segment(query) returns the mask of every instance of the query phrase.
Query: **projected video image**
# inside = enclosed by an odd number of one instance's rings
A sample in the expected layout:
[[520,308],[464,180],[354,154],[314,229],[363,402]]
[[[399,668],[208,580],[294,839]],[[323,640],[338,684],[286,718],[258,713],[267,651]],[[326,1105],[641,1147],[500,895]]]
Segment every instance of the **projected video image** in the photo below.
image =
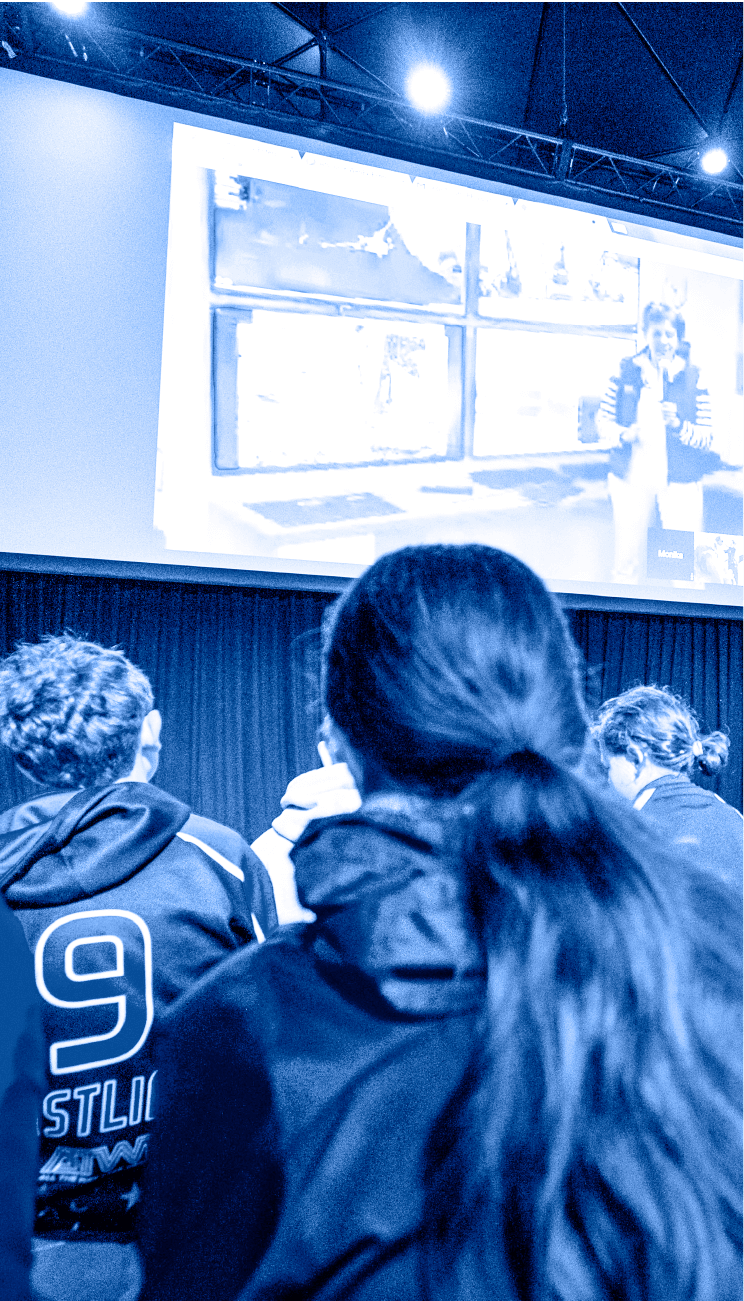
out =
[[237,357],[236,375],[227,375],[226,384],[234,384],[238,415],[231,429],[219,410],[215,431],[215,457],[218,468],[256,469],[382,463],[447,456],[447,340],[444,327],[256,310],[249,321],[216,320],[215,329],[237,333],[227,344]]
[[240,176],[217,174],[214,181],[214,278],[216,286],[295,290],[303,293],[399,302],[424,306],[460,304],[462,295],[462,272],[456,251],[447,244],[458,232],[450,232],[446,221],[421,228],[420,224],[404,218],[405,239],[396,227],[394,207]]
[[542,205],[519,200],[504,222],[484,224],[480,241],[479,312],[492,319],[507,316],[520,320],[590,327],[624,326],[634,330],[637,322],[639,285],[639,257],[614,249],[607,221],[587,221],[585,215],[553,208],[549,222]]
[[559,589],[664,595],[739,587],[742,575],[735,539],[742,536],[741,266],[720,247],[552,204],[184,126],[175,126],[155,520],[169,549],[313,562],[342,573],[400,545],[425,541],[483,541],[514,551]]

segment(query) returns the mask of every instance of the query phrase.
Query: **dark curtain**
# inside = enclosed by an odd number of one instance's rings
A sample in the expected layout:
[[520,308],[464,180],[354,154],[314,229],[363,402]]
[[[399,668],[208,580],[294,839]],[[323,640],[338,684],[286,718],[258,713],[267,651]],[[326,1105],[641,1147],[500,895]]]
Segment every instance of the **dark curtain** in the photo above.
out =
[[[328,594],[46,574],[1,572],[0,577],[0,654],[9,653],[15,643],[68,629],[106,645],[118,645],[149,677],[164,720],[163,751],[155,783],[184,801],[197,812],[236,828],[250,841],[268,827],[289,779],[318,763],[316,745],[319,720],[319,633],[323,612],[334,598]],[[592,705],[640,681],[669,685],[689,700],[708,729],[728,724],[733,742],[729,767],[715,780],[700,780],[741,809],[742,627],[734,620],[569,612],[570,623],[587,662],[587,696]],[[0,809],[30,798],[34,788],[15,768],[5,752],[0,752]]]
[[[236,828],[250,841],[266,829],[279,810],[279,800],[290,778],[319,763],[315,746],[319,721],[318,658],[321,615],[332,596],[312,593],[41,574],[0,574],[0,650],[6,654],[18,640],[36,641],[43,634],[69,630],[106,645],[118,645],[149,677],[163,720],[163,750],[155,783],[188,804],[194,811]],[[34,788],[16,769],[3,750],[0,777],[0,808],[31,798]]]

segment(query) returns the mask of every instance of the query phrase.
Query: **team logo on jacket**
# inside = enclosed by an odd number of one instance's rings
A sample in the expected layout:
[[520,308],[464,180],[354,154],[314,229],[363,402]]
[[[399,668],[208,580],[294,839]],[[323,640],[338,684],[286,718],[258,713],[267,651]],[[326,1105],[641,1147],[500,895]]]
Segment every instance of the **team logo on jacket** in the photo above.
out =
[[132,1145],[127,1140],[119,1140],[111,1150],[107,1145],[94,1148],[76,1148],[59,1146],[41,1168],[39,1175],[40,1182],[47,1184],[79,1185],[92,1182],[102,1174],[110,1174],[119,1167],[124,1168],[141,1165],[146,1160],[149,1136],[145,1134],[139,1136]]

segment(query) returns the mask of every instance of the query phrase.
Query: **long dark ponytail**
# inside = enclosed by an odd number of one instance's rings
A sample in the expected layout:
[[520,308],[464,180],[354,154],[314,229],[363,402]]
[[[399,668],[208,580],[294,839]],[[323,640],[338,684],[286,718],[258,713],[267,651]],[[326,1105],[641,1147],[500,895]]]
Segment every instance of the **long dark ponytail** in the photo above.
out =
[[635,817],[576,777],[586,731],[577,655],[558,605],[526,565],[489,547],[412,547],[379,560],[338,603],[329,625],[324,686],[328,712],[350,741],[371,780],[460,798],[463,810],[463,894],[486,954],[488,980],[477,1050],[461,1088],[432,1135],[426,1182],[427,1277],[434,1301],[690,1301],[732,1301],[738,1287],[736,1247],[740,1237],[736,1056],[735,907],[725,888],[670,861]]
[[488,1297],[490,1280],[504,1274],[518,1300],[733,1301],[741,1293],[741,1246],[738,919],[727,889],[706,878],[679,875],[679,867],[620,809],[545,758],[526,752],[508,757],[476,790],[465,848],[470,908],[482,935],[488,963],[487,997],[478,1049],[463,1087],[433,1136],[428,1177],[431,1269],[434,1295],[468,1298]]

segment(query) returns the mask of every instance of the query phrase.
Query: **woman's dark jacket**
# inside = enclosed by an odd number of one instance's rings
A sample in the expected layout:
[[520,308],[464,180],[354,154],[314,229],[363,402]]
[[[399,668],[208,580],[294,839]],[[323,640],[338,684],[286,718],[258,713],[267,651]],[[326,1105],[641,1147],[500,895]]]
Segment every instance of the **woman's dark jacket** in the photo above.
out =
[[417,1231],[421,1220],[424,1150],[429,1133],[463,1076],[483,986],[481,955],[462,916],[457,879],[443,849],[447,818],[434,821],[426,802],[381,796],[367,802],[358,814],[314,821],[294,852],[300,899],[318,916],[315,923],[285,927],[266,943],[228,958],[169,1014],[161,1055],[163,1110],[142,1229],[147,1274],[142,1301],[286,1300],[305,1296],[415,1301],[419,1297]]
[[742,815],[713,792],[706,790],[682,774],[670,774],[655,778],[640,790],[634,802],[642,817],[650,819],[665,842],[691,855],[698,867],[711,872],[727,883],[741,890],[744,867],[744,843]]
[[[672,377],[664,380],[664,400],[676,404],[679,425],[678,429],[666,428],[668,479],[669,483],[686,483],[698,481],[705,475],[721,468],[722,462],[715,452],[685,444],[682,435],[698,425],[709,430],[711,425],[710,402],[707,388],[701,381],[699,368],[686,359],[684,364]],[[636,421],[643,382],[641,359],[650,355],[647,347],[636,357],[626,357],[620,363],[618,376],[613,376],[602,404],[604,415],[622,428],[630,428]],[[610,451],[609,470],[622,479],[628,474],[633,444],[623,441]]]

